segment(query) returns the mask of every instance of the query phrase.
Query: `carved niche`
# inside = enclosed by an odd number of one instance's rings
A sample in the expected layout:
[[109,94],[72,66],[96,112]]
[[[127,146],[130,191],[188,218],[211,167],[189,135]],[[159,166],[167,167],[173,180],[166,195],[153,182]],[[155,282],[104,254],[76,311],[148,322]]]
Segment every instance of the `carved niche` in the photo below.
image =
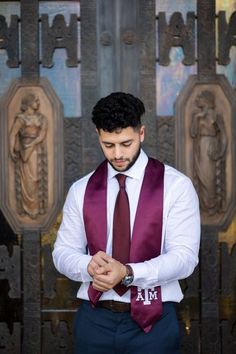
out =
[[62,105],[48,81],[42,78],[37,84],[24,83],[19,80],[14,81],[8,91],[0,102],[0,145],[1,151],[0,206],[2,211],[15,233],[21,233],[27,230],[35,230],[46,231],[54,221],[64,199],[63,178],[64,173],[63,154],[63,116]]
[[201,83],[195,75],[190,77],[185,87],[176,101],[176,166],[191,178],[198,193],[200,204],[202,224],[216,226],[225,228],[229,223],[235,210],[236,195],[235,188],[235,118],[235,93],[224,76],[220,75],[215,78],[202,82]]

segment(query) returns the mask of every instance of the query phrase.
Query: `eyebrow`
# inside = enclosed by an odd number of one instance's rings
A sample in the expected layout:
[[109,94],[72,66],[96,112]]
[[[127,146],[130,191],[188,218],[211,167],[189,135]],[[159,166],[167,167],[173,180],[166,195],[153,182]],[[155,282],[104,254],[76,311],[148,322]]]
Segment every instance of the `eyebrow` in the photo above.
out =
[[[133,140],[134,139],[130,139],[123,141],[118,143],[118,144],[122,144],[132,142]],[[111,145],[117,144],[109,141],[102,140],[102,143],[107,144],[113,144]]]

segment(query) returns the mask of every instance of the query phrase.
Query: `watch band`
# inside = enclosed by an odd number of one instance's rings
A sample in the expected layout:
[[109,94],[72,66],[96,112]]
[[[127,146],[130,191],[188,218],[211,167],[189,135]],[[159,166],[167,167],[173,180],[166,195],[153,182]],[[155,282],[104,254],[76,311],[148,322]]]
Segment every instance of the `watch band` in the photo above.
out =
[[134,276],[133,270],[131,266],[128,264],[124,265],[126,266],[126,275],[129,276]]
[[127,264],[125,265],[126,267],[126,274],[122,280],[121,283],[122,284],[126,286],[128,286],[133,282],[134,276],[133,270],[131,266]]

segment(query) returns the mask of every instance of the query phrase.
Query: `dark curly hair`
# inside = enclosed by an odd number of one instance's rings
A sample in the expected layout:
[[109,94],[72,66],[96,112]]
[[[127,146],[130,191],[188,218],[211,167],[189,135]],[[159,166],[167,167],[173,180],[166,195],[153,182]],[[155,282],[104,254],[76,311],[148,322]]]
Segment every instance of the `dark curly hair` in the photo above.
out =
[[122,92],[115,92],[105,97],[100,99],[94,107],[92,113],[92,120],[98,130],[102,129],[105,131],[112,132],[118,129],[123,128],[131,127],[135,128],[140,127],[141,123],[141,116],[145,113],[145,108],[143,103],[140,99],[135,97],[131,94]]

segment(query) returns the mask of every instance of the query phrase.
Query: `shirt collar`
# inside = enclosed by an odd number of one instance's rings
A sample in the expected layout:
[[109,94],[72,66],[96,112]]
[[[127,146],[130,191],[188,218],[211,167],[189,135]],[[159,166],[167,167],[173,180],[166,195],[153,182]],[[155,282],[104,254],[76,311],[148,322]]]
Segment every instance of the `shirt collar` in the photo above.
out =
[[[139,179],[142,177],[148,161],[148,158],[145,152],[141,149],[139,156],[134,165],[128,170],[123,173],[124,174],[129,177],[137,179]],[[119,173],[119,172],[114,169],[111,165],[112,164],[108,163],[108,179],[110,179],[112,178]]]

